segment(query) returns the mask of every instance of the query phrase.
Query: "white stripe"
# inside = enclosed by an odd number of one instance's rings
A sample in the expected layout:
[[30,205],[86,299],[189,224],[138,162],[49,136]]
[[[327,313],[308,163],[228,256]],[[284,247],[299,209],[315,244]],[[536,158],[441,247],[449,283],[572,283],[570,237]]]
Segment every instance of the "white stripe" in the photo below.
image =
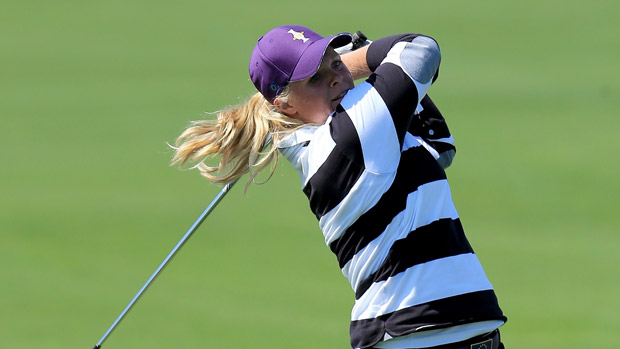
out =
[[425,141],[422,138],[418,137],[417,141],[437,160],[440,156],[438,152],[430,145]]
[[[325,123],[319,126],[311,125],[300,129],[289,135],[279,142],[278,146],[280,151],[289,161],[299,174],[301,181],[301,188],[303,189],[334,149],[336,145],[330,134],[329,122],[332,120],[330,115]],[[304,143],[308,141],[310,141],[306,147]]]
[[386,173],[396,171],[400,158],[400,146],[392,117],[384,101],[374,87],[366,81],[357,85],[354,89],[349,91],[343,100],[341,104],[349,116],[357,132],[361,144],[364,160],[364,165],[367,170],[376,173]]
[[319,224],[320,228],[324,235],[326,244],[329,246],[332,242],[341,237],[344,232],[363,214],[376,204],[383,194],[390,188],[396,173],[380,175],[374,174],[364,170],[360,177],[343,200],[335,207],[320,218]]
[[441,138],[437,139],[429,138],[430,141],[435,142],[439,142],[446,143],[454,145],[454,139],[452,135],[450,137],[446,138]]
[[287,135],[277,143],[278,148],[282,148],[283,149],[287,148],[310,141],[312,138],[316,129],[321,126],[317,125],[308,125],[299,129],[292,133]]
[[404,139],[402,150],[404,151],[410,148],[417,146],[423,146],[435,159],[439,159],[439,153],[429,144],[421,137],[412,135],[411,133],[407,132]]
[[416,87],[418,94],[418,103],[422,102],[421,101],[427,93],[430,88],[432,84],[432,80],[426,83],[422,83],[417,81],[418,80],[413,80],[414,83]]
[[[395,241],[405,238],[410,232],[420,227],[425,226],[437,220],[446,218],[457,219],[458,213],[451,199],[450,189],[447,180],[441,180],[421,185],[416,192],[409,193],[405,210],[396,215],[382,234],[362,249],[342,268],[342,272],[349,281],[353,290],[357,290],[360,283],[377,270],[383,262]],[[432,202],[426,198],[433,198],[437,200],[435,205],[427,205],[426,202]]]
[[[398,66],[402,69],[403,67],[401,61],[401,54],[405,49],[408,42],[403,41],[397,43],[392,47],[383,60],[380,64],[390,63],[394,64]],[[409,74],[408,72],[403,69],[404,72],[409,76],[412,81],[414,80]]]
[[414,266],[386,280],[373,284],[355,304],[352,311],[352,321],[373,318],[402,309],[436,300],[473,292],[493,289],[488,280],[475,254],[469,253],[440,259]]
[[302,183],[302,189],[306,186],[308,182],[317,171],[334,149],[336,145],[330,134],[329,118],[326,123],[316,129],[312,138],[306,149],[302,154],[302,158],[298,159],[300,167],[298,167]]

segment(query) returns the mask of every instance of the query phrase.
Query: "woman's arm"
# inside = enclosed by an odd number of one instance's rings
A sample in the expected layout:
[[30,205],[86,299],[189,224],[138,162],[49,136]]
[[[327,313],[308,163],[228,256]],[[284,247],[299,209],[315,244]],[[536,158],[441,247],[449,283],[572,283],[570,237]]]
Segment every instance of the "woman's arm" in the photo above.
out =
[[368,50],[369,44],[356,50],[341,55],[342,60],[352,74],[354,80],[365,78],[369,77],[372,73],[368,65],[366,58],[366,54]]

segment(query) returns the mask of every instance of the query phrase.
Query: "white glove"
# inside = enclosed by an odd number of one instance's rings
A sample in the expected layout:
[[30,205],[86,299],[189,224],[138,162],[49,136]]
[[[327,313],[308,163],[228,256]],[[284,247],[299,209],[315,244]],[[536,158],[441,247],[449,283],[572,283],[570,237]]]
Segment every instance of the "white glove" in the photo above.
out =
[[352,42],[344,46],[343,46],[336,49],[334,50],[340,55],[348,53],[360,48],[368,45],[372,43],[372,41],[368,40],[366,36],[360,31],[359,31],[354,34],[353,33],[353,38]]

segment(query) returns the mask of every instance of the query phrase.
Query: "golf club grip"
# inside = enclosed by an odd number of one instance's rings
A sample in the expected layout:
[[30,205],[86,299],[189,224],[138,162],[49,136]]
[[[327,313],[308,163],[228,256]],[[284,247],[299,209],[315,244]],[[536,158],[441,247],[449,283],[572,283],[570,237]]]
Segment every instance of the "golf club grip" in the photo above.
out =
[[362,47],[366,42],[368,38],[367,37],[367,36],[360,31],[358,30],[353,34],[352,39],[352,49],[353,51],[358,49]]

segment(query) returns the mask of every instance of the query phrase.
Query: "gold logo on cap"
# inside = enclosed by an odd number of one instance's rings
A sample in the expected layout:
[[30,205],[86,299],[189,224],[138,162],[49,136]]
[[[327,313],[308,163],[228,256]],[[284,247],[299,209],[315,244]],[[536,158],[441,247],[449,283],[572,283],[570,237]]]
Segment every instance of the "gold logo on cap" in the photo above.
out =
[[303,30],[302,32],[298,32],[292,29],[291,29],[287,32],[293,35],[293,40],[302,40],[305,44],[309,39],[310,38],[305,38]]

